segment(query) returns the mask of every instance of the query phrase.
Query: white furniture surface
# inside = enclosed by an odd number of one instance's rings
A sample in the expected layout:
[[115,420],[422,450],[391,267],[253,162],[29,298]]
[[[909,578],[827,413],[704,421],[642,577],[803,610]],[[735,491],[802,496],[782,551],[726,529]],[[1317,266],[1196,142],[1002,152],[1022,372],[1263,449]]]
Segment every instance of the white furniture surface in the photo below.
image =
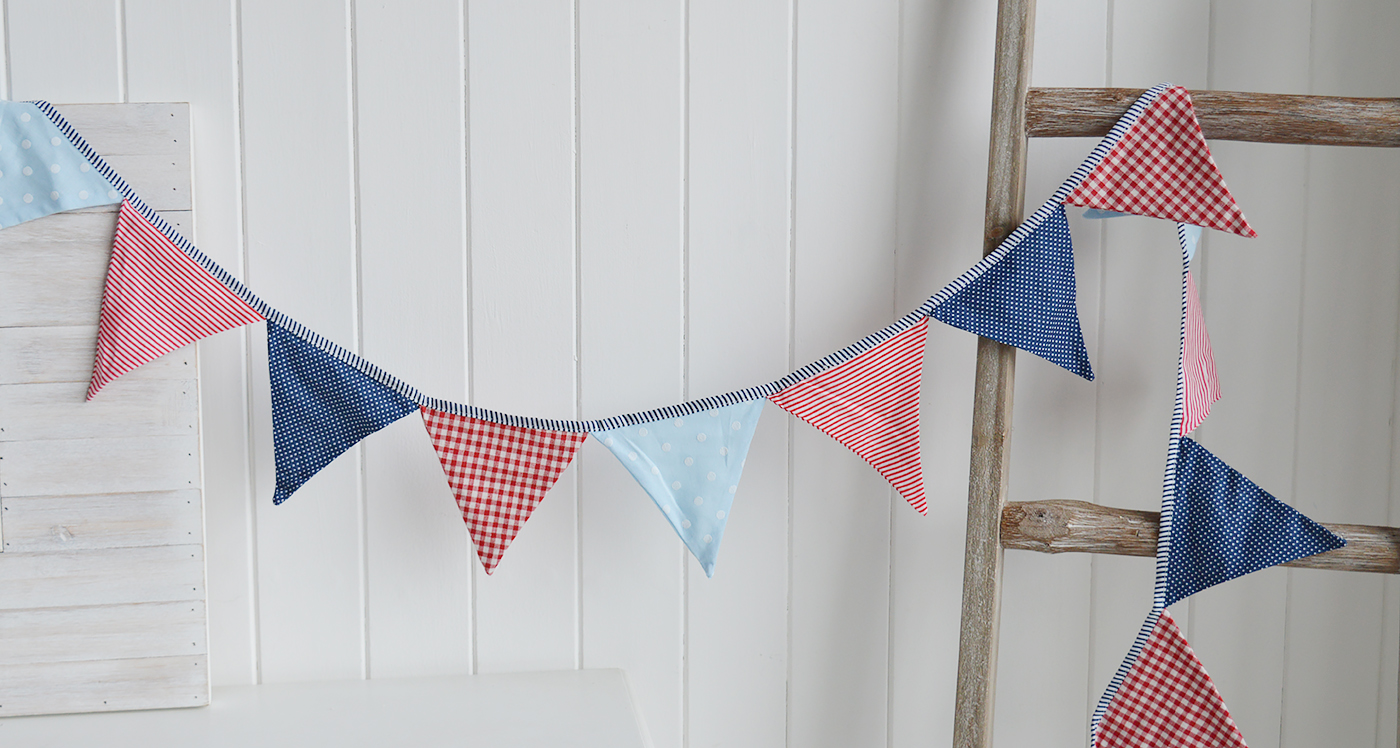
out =
[[472,746],[523,748],[640,748],[646,744],[623,670],[590,670],[215,687],[211,706],[198,708],[0,718],[0,744],[9,748],[100,746],[107,748],[231,748],[289,746],[334,746],[338,748]]

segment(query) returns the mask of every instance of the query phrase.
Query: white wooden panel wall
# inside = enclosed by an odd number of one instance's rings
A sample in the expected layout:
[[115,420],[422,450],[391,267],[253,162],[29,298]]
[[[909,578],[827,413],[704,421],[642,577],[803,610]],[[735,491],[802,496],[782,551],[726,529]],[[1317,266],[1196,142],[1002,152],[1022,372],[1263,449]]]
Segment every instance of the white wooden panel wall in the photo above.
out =
[[[6,89],[15,99],[192,101],[199,245],[291,315],[435,393],[527,415],[592,417],[645,408],[769,379],[879,327],[973,263],[979,249],[995,4],[978,0],[685,2],[437,0],[404,5],[334,0],[8,0]],[[480,571],[420,425],[407,418],[344,457],[282,507],[274,508],[262,329],[223,334],[201,345],[207,449],[211,663],[216,684],[567,667],[625,667],[655,745],[919,745],[944,741],[951,727],[974,339],[934,324],[924,387],[924,455],[931,515],[922,519],[854,456],[771,407],[764,414],[715,578],[706,580],[646,497],[608,454],[588,444],[490,578]],[[1391,523],[1396,377],[1400,154],[1221,143],[1215,153],[1261,240],[1209,237],[1197,266],[1226,396],[1200,434],[1204,444],[1284,499],[1326,521]],[[1083,498],[1117,506],[1156,507],[1173,386],[1177,292],[1172,227],[1143,219],[1092,222],[1073,217],[1082,319],[1099,380],[1085,384],[1030,356],[1020,357],[1012,481],[1013,498]],[[1166,79],[1197,88],[1397,96],[1399,18],[1391,2],[1041,0],[1036,49],[1036,84],[1146,86]],[[1400,587],[1379,578],[1274,569],[1199,596],[1176,611],[1254,746],[1394,745]],[[997,731],[1002,744],[1080,744],[1088,713],[1148,609],[1151,565],[1147,560],[1009,555]],[[1092,143],[1035,142],[1031,154],[1030,203],[1043,200]]]

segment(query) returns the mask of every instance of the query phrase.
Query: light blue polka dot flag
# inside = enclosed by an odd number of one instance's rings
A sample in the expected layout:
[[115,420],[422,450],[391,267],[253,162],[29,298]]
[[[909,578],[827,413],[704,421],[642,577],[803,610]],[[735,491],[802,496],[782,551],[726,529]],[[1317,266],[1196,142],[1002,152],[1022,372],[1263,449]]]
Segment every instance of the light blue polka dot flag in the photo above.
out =
[[0,227],[7,227],[55,213],[88,207],[121,203],[122,197],[114,188],[35,105],[21,102],[0,101]]
[[321,469],[365,437],[418,409],[417,405],[356,369],[269,320],[267,325],[276,472],[275,504],[280,504]]
[[692,415],[591,433],[611,450],[647,492],[710,577],[713,573],[717,554],[750,444],[765,401],[759,399]]
[[1166,583],[1166,605],[1170,605],[1204,589],[1258,570],[1344,546],[1346,541],[1274,497],[1189,438],[1182,437],[1177,468],[1176,495],[1172,507]]
[[948,324],[1035,354],[1089,380],[1094,379],[1078,319],[1073,253],[1066,215],[1062,204],[1005,256],[932,311],[932,316]]

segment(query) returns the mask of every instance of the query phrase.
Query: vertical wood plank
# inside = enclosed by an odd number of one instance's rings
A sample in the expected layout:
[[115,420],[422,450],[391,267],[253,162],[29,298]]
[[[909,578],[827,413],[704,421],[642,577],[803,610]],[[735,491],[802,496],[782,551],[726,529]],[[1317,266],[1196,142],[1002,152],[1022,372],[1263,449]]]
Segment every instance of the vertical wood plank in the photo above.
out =
[[[1388,521],[1393,469],[1390,465],[1400,267],[1400,154],[1391,149],[1311,148],[1309,159],[1300,351],[1295,505],[1306,514],[1335,521],[1379,524]],[[1393,671],[1383,676],[1380,654],[1385,627],[1385,580],[1375,576],[1310,573],[1294,569],[1290,575],[1281,745],[1294,747],[1326,741],[1370,746],[1377,739],[1378,703],[1382,678],[1396,679]],[[1391,41],[1400,30],[1400,7],[1356,2],[1339,2],[1313,5],[1311,92],[1333,95],[1395,96],[1400,93],[1393,71],[1400,65],[1400,52]]]
[[[1300,147],[1215,141],[1210,145],[1231,190],[1260,236],[1254,240],[1211,231],[1193,268],[1202,297],[1224,395],[1194,437],[1221,458],[1284,501],[1293,502],[1293,435],[1295,430],[1305,186],[1307,177],[1306,150]],[[1282,703],[1288,571],[1269,569],[1192,596],[1187,637],[1207,668],[1250,746],[1278,746]],[[1209,80],[1211,89],[1306,93],[1311,4],[1303,1],[1260,3],[1248,0],[1213,3]],[[1255,35],[1268,43],[1241,43]]]
[[[568,418],[576,415],[576,301],[575,231],[574,16],[570,3],[470,3],[471,56],[473,387],[474,402],[485,407],[539,417]],[[491,576],[476,567],[479,668],[483,671],[572,668],[577,664],[578,466],[572,466],[547,494]]]
[[[1090,622],[1090,557],[1067,554],[1056,558],[1010,551],[1005,558],[998,664],[995,742],[1006,746],[1040,742],[1070,745],[1083,741],[1093,700],[1088,681]],[[1034,356],[1018,355],[1009,494],[1017,500],[1094,495],[1096,386]],[[1106,81],[1107,3],[1102,0],[1042,0],[1037,3],[1033,84],[1039,86],[1101,85]],[[1099,268],[1102,257],[1102,223],[1083,219],[1070,209],[1080,321],[1093,365],[1099,366]],[[1088,153],[1092,140],[1032,140],[1029,151],[1026,211],[1038,207]]]
[[[992,70],[991,60],[995,34],[996,3],[929,0],[901,3],[897,230],[895,312],[910,309],[980,259],[985,194],[968,186],[986,184]],[[938,322],[930,322],[920,404],[923,472],[928,499],[928,516],[919,516],[895,497],[892,510],[888,744],[898,746],[946,743],[953,731],[966,517],[968,462],[976,337]]]
[[90,103],[119,101],[118,76],[119,65],[116,5],[110,0],[12,0],[6,4],[11,83],[10,100],[41,99],[56,103]]
[[[674,403],[683,397],[682,240],[683,56],[684,4],[583,0],[577,5],[580,189],[580,340],[582,412],[585,417],[605,416]],[[582,666],[625,668],[651,741],[661,748],[683,743],[683,665],[685,549],[647,495],[607,450],[590,439],[581,451]]]
[[[798,5],[796,30],[794,352],[799,366],[847,344],[890,322],[893,316],[899,19],[897,2],[850,4],[820,0]],[[876,472],[844,447],[804,423],[795,422],[792,431],[792,510],[789,746],[879,745],[887,741],[890,513],[913,511]]]
[[[190,103],[192,158],[195,164],[193,196],[197,225],[177,228],[230,273],[241,278],[244,266],[241,183],[241,141],[232,9],[231,1],[193,4],[172,0],[126,0],[128,85],[132,101],[185,101]],[[254,493],[251,484],[247,374],[249,330],[239,329],[199,341],[201,416],[203,421],[207,573],[209,577],[209,617],[212,683],[217,686],[255,683],[257,675],[252,526]]]
[[[465,274],[464,173],[462,5],[458,0],[440,0],[395,6],[355,0],[355,39],[357,139],[364,352],[369,359],[435,395],[460,401],[466,398]],[[410,414],[365,445],[367,612],[369,674],[378,677],[470,672],[471,664],[471,575],[476,556],[420,417]]]
[[[687,308],[691,396],[716,394],[780,377],[788,371],[788,260],[790,221],[791,4],[787,0],[733,1],[689,5],[689,294]],[[708,579],[694,559],[688,559],[688,739],[690,745],[782,745],[786,732],[787,660],[787,416],[780,408],[766,404],[728,523],[714,577]]]
[[[1099,332],[1096,502],[1117,506],[1155,510],[1160,506],[1161,488],[1175,391],[1180,329],[1180,249],[1172,222],[1129,216],[1105,221]],[[1172,3],[1132,0],[1113,3],[1108,86],[1149,86],[1166,80],[1189,87],[1202,88],[1208,75],[1209,0]],[[1096,703],[1129,649],[1151,606],[1154,566],[1149,559],[1092,558],[1090,673],[1090,701]],[[1180,622],[1190,618],[1184,604],[1172,612]]]
[[[317,332],[353,350],[358,349],[356,253],[350,129],[348,22],[346,3],[327,0],[290,5],[272,0],[244,0],[241,7],[247,229],[249,280],[266,301]],[[281,507],[270,504],[275,481],[264,325],[253,327],[252,400],[254,439],[261,673],[262,682],[363,677],[365,665],[360,449],[352,449],[318,474]]]

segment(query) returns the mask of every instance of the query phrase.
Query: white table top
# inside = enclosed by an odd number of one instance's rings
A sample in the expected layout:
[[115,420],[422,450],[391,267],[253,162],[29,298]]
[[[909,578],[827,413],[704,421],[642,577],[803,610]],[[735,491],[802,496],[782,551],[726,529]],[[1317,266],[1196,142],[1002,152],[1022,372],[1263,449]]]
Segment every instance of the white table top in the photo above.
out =
[[0,720],[0,744],[9,748],[95,746],[118,748],[293,746],[334,746],[338,748],[401,746],[417,748],[476,746],[535,748],[567,748],[576,747],[641,748],[646,744],[622,670],[585,670],[526,673],[216,687],[211,706],[199,708],[6,718]]

